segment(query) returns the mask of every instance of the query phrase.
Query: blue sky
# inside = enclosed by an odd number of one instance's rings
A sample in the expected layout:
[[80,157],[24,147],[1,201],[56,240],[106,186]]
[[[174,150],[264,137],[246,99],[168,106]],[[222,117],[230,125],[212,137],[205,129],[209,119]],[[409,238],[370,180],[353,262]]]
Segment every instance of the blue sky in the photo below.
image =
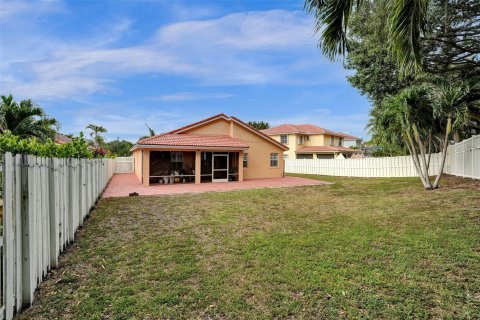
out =
[[322,57],[313,34],[313,19],[303,12],[303,1],[178,1],[168,0],[146,1],[12,1],[0,0],[0,94],[13,94],[16,100],[31,98],[62,123],[61,132],[78,134],[89,122],[106,126],[108,141],[118,137],[133,141],[147,133],[145,122],[157,132],[163,132],[221,112],[239,117],[243,120],[263,120],[275,125],[283,123],[312,123],[327,128],[366,137],[364,128],[368,119],[369,101],[350,86],[346,79],[348,72],[343,69],[341,61],[332,63]]

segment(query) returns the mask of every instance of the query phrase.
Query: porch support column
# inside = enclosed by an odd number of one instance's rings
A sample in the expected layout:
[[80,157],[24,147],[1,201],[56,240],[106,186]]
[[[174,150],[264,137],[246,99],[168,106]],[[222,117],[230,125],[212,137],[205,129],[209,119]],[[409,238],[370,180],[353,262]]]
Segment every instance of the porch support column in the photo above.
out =
[[146,149],[143,152],[143,184],[146,188],[147,187],[149,186],[150,166],[150,150]]
[[195,161],[195,184],[200,184],[201,182],[201,151],[197,150],[196,152]]
[[238,167],[238,181],[243,181],[243,169],[244,171],[243,164],[243,151],[241,151],[239,152]]

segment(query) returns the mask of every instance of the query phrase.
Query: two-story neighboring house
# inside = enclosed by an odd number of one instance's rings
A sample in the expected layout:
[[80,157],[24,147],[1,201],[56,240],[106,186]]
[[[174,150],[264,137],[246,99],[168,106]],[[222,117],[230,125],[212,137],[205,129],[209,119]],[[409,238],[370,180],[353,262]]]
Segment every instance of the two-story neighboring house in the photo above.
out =
[[363,151],[345,147],[344,142],[345,134],[336,132],[310,124],[303,124],[299,125],[293,124],[283,124],[278,126],[263,130],[262,132],[285,145],[290,149],[284,152],[284,159],[330,159],[340,157],[350,157],[354,154],[359,153]]

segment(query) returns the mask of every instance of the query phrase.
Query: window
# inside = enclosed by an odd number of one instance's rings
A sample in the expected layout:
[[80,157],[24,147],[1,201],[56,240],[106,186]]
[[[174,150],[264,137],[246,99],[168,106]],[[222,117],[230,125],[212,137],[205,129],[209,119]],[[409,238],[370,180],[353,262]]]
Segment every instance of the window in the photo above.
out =
[[343,142],[343,138],[339,138],[339,142],[338,145],[341,146],[342,146]]
[[288,144],[288,135],[281,135],[280,138],[280,142],[283,144]]
[[246,168],[248,167],[248,155],[249,154],[245,153],[243,155],[243,167]]
[[298,144],[302,145],[304,142],[304,137],[305,136],[301,135],[299,136],[298,137]]
[[306,135],[308,136],[305,136],[305,139],[304,137],[305,141],[310,141],[310,136]]
[[334,144],[334,138],[332,135],[330,138],[330,145],[333,146]]
[[271,153],[270,156],[270,167],[278,167],[278,153]]

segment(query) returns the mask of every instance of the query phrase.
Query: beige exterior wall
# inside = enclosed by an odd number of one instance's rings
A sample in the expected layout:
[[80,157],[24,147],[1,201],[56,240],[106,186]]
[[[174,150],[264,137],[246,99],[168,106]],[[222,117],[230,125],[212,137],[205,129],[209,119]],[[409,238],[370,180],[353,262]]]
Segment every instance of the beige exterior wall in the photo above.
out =
[[184,132],[185,133],[207,134],[217,134],[230,135],[230,123],[227,121],[223,119],[219,119],[219,120],[212,121]]
[[[193,128],[184,133],[211,134],[218,134],[231,135],[244,141],[249,145],[249,149],[244,153],[248,153],[248,167],[243,169],[243,179],[269,178],[278,177],[282,177],[284,170],[284,163],[282,155],[284,150],[249,130],[233,122],[233,128],[230,127],[230,122],[223,119],[219,119],[201,126]],[[279,157],[279,165],[275,168],[270,167],[270,153],[278,153]]]
[[142,150],[138,149],[134,151],[133,150],[134,164],[134,173],[141,183],[142,181],[142,176],[141,178],[142,172]]
[[323,146],[327,144],[324,144],[329,142],[325,139],[325,135],[323,134],[317,134],[313,135],[309,135],[310,140],[309,141],[305,141],[305,146]]

